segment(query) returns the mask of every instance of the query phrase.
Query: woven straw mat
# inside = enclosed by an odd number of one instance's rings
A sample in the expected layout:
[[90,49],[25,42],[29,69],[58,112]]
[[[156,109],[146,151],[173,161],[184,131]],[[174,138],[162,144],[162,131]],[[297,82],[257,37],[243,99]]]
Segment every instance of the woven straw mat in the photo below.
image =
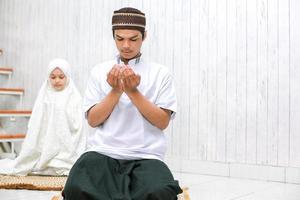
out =
[[58,191],[62,190],[68,177],[64,176],[18,176],[4,175],[0,175],[0,188],[3,189],[18,189],[39,190],[47,190]]

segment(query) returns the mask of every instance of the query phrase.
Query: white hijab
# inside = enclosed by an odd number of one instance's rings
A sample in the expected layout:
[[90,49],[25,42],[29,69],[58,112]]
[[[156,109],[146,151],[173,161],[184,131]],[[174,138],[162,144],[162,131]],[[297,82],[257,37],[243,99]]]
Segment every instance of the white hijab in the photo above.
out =
[[[41,87],[34,105],[31,117],[28,124],[28,130],[19,155],[16,159],[9,162],[5,159],[7,163],[6,166],[11,167],[10,169],[4,169],[2,166],[2,162],[0,160],[0,173],[4,174],[27,175],[28,173],[54,175],[68,175],[69,171],[74,163],[86,148],[86,136],[82,130],[83,124],[82,103],[82,99],[80,94],[75,86],[70,74],[70,66],[68,62],[62,59],[55,59],[49,63],[47,74],[47,78]],[[57,68],[61,69],[67,78],[67,82],[65,88],[60,91],[55,90],[50,84],[49,77],[52,71]]]

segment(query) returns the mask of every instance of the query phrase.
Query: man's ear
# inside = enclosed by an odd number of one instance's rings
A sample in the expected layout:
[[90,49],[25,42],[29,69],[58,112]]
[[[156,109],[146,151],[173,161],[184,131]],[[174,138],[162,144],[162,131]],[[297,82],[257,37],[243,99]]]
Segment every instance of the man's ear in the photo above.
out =
[[147,35],[147,31],[145,31],[144,34],[143,41],[146,39]]

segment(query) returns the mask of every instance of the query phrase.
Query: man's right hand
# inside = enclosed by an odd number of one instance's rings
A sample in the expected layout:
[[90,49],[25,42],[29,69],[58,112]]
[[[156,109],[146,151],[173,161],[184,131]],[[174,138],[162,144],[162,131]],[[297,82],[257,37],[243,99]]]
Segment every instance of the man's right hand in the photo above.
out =
[[123,85],[121,77],[122,71],[121,72],[122,68],[120,65],[115,64],[109,72],[108,71],[107,77],[107,81],[109,85],[113,88],[113,90],[119,93],[123,93]]

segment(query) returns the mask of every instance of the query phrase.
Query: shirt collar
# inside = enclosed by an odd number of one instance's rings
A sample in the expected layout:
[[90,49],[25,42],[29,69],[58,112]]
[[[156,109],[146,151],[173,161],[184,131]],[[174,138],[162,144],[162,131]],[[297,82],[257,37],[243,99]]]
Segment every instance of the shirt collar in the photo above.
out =
[[[128,64],[129,66],[133,66],[141,62],[141,58],[142,54],[140,54],[140,55],[130,60],[129,60]],[[124,63],[121,59],[120,55],[118,54],[116,57],[118,65],[119,64],[124,64]]]

